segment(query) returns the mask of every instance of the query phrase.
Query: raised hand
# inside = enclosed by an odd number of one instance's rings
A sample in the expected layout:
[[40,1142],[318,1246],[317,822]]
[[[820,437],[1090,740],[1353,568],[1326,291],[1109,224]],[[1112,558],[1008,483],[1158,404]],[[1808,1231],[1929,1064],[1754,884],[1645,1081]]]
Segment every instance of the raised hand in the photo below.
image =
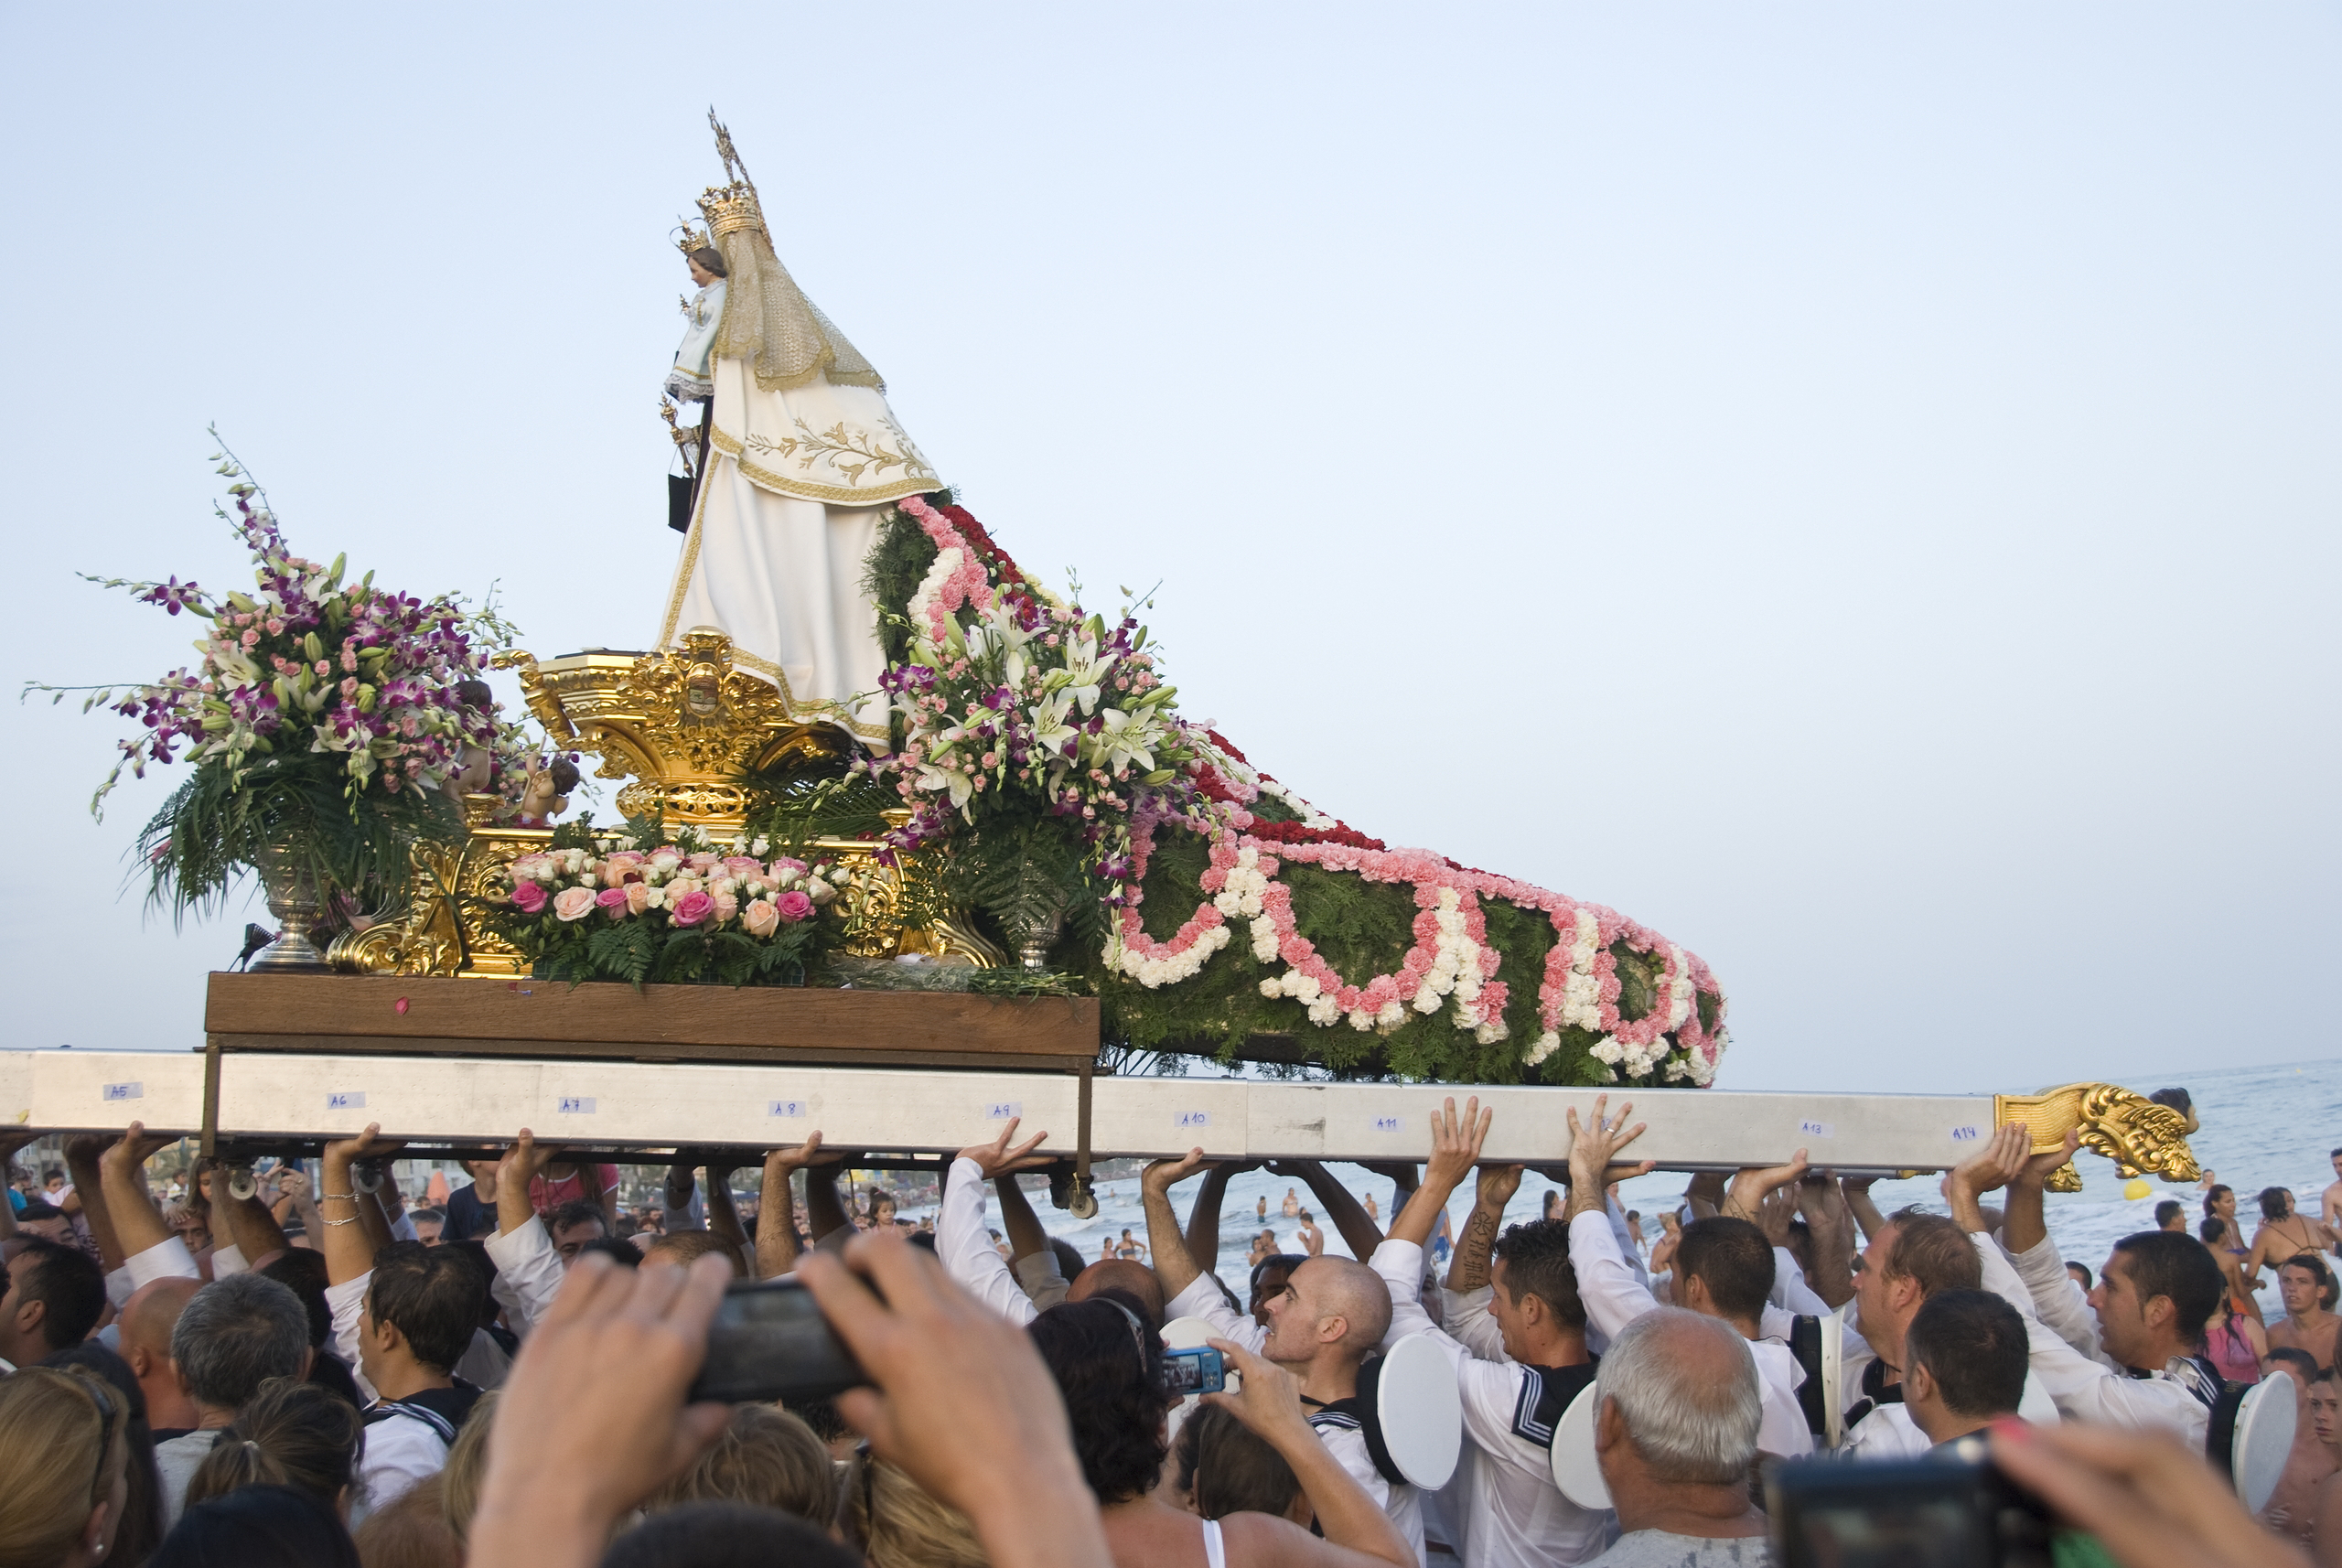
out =
[[328,1169],[338,1163],[345,1166],[353,1161],[386,1158],[395,1155],[405,1146],[405,1140],[384,1140],[380,1134],[380,1123],[370,1122],[358,1137],[331,1141],[323,1146],[323,1160]]
[[803,1144],[780,1146],[769,1152],[763,1162],[765,1171],[792,1174],[798,1170],[819,1165],[841,1165],[845,1156],[842,1151],[823,1151],[822,1132],[817,1129],[811,1132]]
[[1453,1097],[1446,1097],[1442,1109],[1431,1114],[1433,1146],[1424,1172],[1423,1190],[1438,1189],[1444,1197],[1452,1193],[1479,1161],[1480,1153],[1493,1122],[1493,1109],[1482,1110],[1476,1095],[1469,1098],[1460,1118]]
[[2031,1133],[2026,1128],[2014,1123],[1999,1128],[1991,1139],[1950,1172],[1944,1189],[1952,1218],[1972,1234],[1991,1230],[1978,1201],[1982,1194],[2001,1188],[2022,1176],[2031,1158]]
[[1005,1122],[996,1138],[989,1143],[962,1149],[956,1157],[972,1160],[980,1168],[983,1179],[990,1180],[1007,1173],[1049,1165],[1055,1156],[1037,1155],[1034,1152],[1047,1137],[1046,1129],[1014,1147],[1011,1142],[1021,1123],[1021,1118],[1012,1117]]
[[1186,1155],[1176,1158],[1153,1161],[1144,1168],[1142,1175],[1142,1194],[1167,1194],[1170,1188],[1198,1173],[1212,1167],[1200,1147],[1196,1147]]
[[1525,1169],[1521,1165],[1483,1165],[1478,1167],[1476,1200],[1479,1208],[1500,1213],[1518,1192]]
[[1800,1147],[1787,1163],[1767,1167],[1743,1167],[1732,1179],[1720,1209],[1723,1215],[1761,1223],[1760,1215],[1765,1200],[1780,1188],[1802,1181],[1808,1167],[1807,1151]]
[[1625,1125],[1633,1109],[1631,1101],[1623,1102],[1616,1118],[1606,1117],[1607,1094],[1596,1096],[1591,1123],[1581,1123],[1574,1107],[1565,1108],[1565,1122],[1573,1136],[1569,1157],[1570,1192],[1564,1217],[1573,1220],[1579,1213],[1606,1212],[1605,1188],[1610,1181],[1645,1173],[1651,1167],[1648,1162],[1625,1168],[1614,1176],[1617,1154],[1641,1135],[1648,1124]]

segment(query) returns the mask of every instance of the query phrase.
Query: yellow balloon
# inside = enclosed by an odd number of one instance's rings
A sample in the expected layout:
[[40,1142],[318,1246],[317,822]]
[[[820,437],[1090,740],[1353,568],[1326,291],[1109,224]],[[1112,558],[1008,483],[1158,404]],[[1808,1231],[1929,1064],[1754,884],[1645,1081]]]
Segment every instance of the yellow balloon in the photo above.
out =
[[2123,1189],[2124,1196],[2127,1199],[2135,1200],[2143,1198],[2149,1196],[2152,1190],[2150,1183],[2143,1178],[2133,1178],[2126,1184]]

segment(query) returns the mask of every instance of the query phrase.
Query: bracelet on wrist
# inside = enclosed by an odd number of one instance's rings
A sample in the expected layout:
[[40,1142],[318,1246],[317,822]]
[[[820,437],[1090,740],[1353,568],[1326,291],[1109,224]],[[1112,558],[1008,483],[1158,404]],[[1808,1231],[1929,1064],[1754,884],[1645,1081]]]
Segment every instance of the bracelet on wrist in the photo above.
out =
[[328,1227],[343,1226],[357,1223],[360,1217],[354,1215],[341,1219],[326,1219],[322,1221]]

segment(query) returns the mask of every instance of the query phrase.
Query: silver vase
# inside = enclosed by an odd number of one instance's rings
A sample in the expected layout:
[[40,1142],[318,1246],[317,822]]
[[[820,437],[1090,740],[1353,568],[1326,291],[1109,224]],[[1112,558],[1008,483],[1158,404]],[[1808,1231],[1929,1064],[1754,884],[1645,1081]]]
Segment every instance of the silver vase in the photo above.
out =
[[1028,972],[1039,973],[1048,972],[1047,955],[1058,940],[1061,931],[1065,910],[1061,906],[1050,910],[1046,917],[1028,923],[1019,934],[1018,955],[1020,968]]
[[313,875],[286,846],[272,846],[262,854],[257,868],[261,875],[266,905],[279,929],[279,937],[252,960],[249,970],[274,972],[331,972],[329,964],[309,938],[323,911],[323,900]]

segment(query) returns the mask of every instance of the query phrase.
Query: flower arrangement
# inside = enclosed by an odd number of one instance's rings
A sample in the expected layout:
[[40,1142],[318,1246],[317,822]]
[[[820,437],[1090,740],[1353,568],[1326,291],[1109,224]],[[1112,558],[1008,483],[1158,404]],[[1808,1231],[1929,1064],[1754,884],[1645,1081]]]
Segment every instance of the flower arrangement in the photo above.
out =
[[1728,1043],[1723,992],[1701,959],[1614,911],[1414,850],[1396,850],[1326,813],[1250,764],[1223,736],[1179,717],[1146,634],[1128,616],[1112,630],[1037,588],[960,506],[908,499],[872,554],[868,584],[891,622],[886,677],[902,742],[897,755],[865,766],[895,787],[913,816],[889,841],[898,849],[943,845],[952,860],[994,861],[987,839],[1026,843],[1047,825],[1072,833],[1096,933],[1086,972],[1104,1002],[1109,1039],[1134,1050],[1244,1052],[1257,1036],[1291,1036],[1309,1058],[1337,1070],[1471,1082],[1709,1084]]
[[1073,908],[1119,902],[1131,868],[1131,822],[1139,815],[1212,820],[1214,809],[1195,789],[1203,736],[1177,717],[1144,628],[1128,612],[1114,626],[1045,592],[1008,567],[988,540],[980,547],[947,512],[914,497],[899,508],[934,543],[933,560],[906,602],[907,654],[881,677],[904,741],[895,755],[863,764],[871,776],[893,786],[911,817],[886,838],[890,852],[951,840],[960,876],[1013,935]]
[[143,831],[138,846],[151,866],[153,897],[181,910],[220,897],[240,871],[268,855],[289,856],[315,884],[370,901],[403,885],[409,846],[418,835],[460,833],[462,819],[448,792],[451,779],[483,761],[499,731],[481,689],[461,690],[482,676],[481,650],[510,645],[514,631],[489,607],[475,609],[451,595],[426,601],[347,578],[344,558],[325,566],[292,553],[260,489],[224,450],[218,459],[235,512],[215,507],[252,553],[256,591],[208,595],[196,582],[88,579],[205,624],[196,666],[171,671],[158,682],[94,689],[83,710],[103,704],[141,725],[91,801],[96,814],[126,771],[142,778],[150,764],[188,763],[193,773]]
[[531,957],[535,977],[558,981],[682,982],[710,979],[727,984],[798,983],[844,935],[855,878],[831,860],[761,859],[669,843],[647,850],[610,848],[599,853],[577,844],[520,855],[504,869],[511,888],[506,905],[494,912],[491,924]]

